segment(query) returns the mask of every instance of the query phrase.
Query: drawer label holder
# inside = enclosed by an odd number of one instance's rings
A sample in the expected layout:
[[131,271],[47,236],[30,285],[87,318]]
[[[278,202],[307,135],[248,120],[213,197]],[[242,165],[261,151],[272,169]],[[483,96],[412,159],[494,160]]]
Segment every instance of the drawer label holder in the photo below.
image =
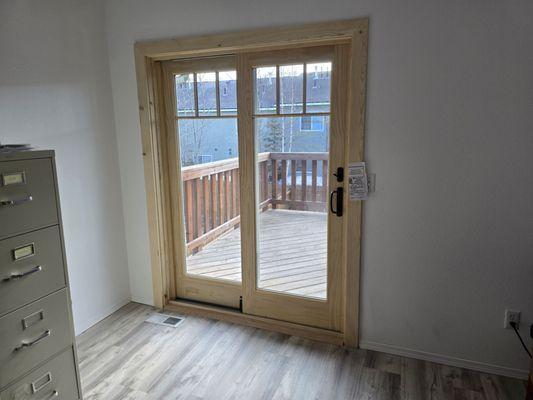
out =
[[10,173],[3,173],[1,176],[2,186],[21,185],[26,183],[26,181],[25,172],[14,172]]
[[35,245],[34,243],[30,243],[13,249],[13,259],[16,261],[35,255]]
[[26,329],[30,327],[35,325],[41,321],[44,320],[44,312],[45,311],[41,310],[31,314],[24,318],[22,320],[23,329]]
[[31,383],[32,393],[33,394],[37,393],[38,392],[52,382],[52,376],[50,372],[48,372],[42,376]]

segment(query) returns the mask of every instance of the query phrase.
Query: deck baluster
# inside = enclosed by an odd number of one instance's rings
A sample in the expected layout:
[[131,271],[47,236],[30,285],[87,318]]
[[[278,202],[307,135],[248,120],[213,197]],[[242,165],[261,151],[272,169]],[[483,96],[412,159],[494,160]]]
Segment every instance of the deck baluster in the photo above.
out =
[[203,229],[202,216],[202,189],[201,178],[197,178],[199,179],[195,179],[195,198],[196,223],[195,238],[200,236],[204,233]]
[[231,172],[232,194],[232,208],[233,214],[232,218],[236,217],[239,213],[237,206],[237,202],[239,195],[237,184],[237,169],[233,169]]
[[293,202],[297,200],[296,191],[296,175],[297,159],[296,161],[295,159],[291,161],[291,193],[290,198]]
[[225,200],[225,196],[224,195],[225,191],[224,186],[224,172],[220,172],[222,173],[218,173],[218,191],[219,209],[220,225],[221,225],[226,221]]
[[209,189],[210,188],[209,175],[202,177],[203,188],[204,200],[203,205],[204,203],[204,210],[205,228],[205,232],[209,232],[212,228],[211,219],[211,203]]
[[317,201],[317,160],[312,160],[312,187],[311,200],[313,203]]
[[301,184],[302,196],[302,201],[305,202],[307,201],[307,164],[306,160],[302,160],[301,163],[301,172],[302,180]]
[[322,198],[322,202],[327,202],[328,181],[328,162],[327,160],[323,160],[322,171],[322,184],[321,188]]
[[217,182],[215,173],[210,175],[211,189],[211,210],[212,216],[213,228],[215,228],[219,226],[217,208],[218,201],[217,190]]
[[232,219],[232,206],[231,208],[232,203],[230,185],[231,185],[230,180],[230,171],[225,171],[224,175],[225,177],[225,191],[226,213],[226,221],[228,221]]
[[286,201],[287,187],[287,162],[286,160],[282,160],[281,167],[282,169],[281,174],[282,172],[281,193],[281,199],[284,203]]
[[192,241],[194,238],[193,208],[194,201],[193,194],[193,181],[185,181],[186,211],[185,209],[186,216],[185,227],[187,239],[188,242]]
[[267,187],[268,189],[268,178],[267,163],[266,161],[261,163],[261,167],[262,193],[261,200],[263,201],[267,200],[268,192]]
[[240,183],[239,179],[240,179],[239,175],[239,171],[240,170],[236,169],[234,171],[235,180],[235,184],[236,190],[237,195],[235,201],[236,199],[236,205],[237,215],[240,215]]
[[272,159],[272,198],[273,202],[272,205],[272,209],[276,209],[277,207],[276,201],[278,200],[277,191],[278,169],[278,164],[276,159]]

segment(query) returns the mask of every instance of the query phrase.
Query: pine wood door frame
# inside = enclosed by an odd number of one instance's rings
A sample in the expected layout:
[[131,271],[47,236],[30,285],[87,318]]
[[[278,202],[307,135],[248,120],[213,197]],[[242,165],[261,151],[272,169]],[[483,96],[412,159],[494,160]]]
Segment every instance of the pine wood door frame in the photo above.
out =
[[[176,293],[174,270],[175,261],[179,258],[173,246],[175,233],[172,226],[171,203],[168,168],[169,157],[165,121],[165,109],[162,95],[163,75],[161,60],[184,59],[193,57],[243,53],[251,51],[296,48],[326,44],[350,44],[350,63],[347,126],[347,136],[345,164],[363,161],[364,149],[365,107],[369,18],[349,20],[253,30],[192,37],[136,42],[134,48],[138,93],[140,122],[146,193],[154,304],[162,308],[169,305]],[[352,202],[346,201],[345,208],[344,238],[350,238],[349,247],[346,242],[342,261],[344,270],[343,343],[349,347],[358,347],[359,289],[362,209],[360,201]]]

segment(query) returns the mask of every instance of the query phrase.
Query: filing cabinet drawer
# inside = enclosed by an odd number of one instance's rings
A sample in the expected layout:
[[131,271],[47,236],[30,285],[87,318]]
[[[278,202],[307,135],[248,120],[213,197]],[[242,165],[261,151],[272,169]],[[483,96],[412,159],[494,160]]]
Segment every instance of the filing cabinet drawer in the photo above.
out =
[[45,399],[68,400],[73,400],[79,398],[75,369],[75,365],[73,353],[73,348],[68,349],[44,365],[18,381],[2,392],[0,394],[0,400],[41,400]]
[[0,316],[59,289],[65,285],[65,277],[62,254],[60,233],[58,225],[6,239],[0,241]]
[[36,366],[68,346],[72,344],[66,288],[57,292],[6,315],[0,319],[0,388],[4,387]]
[[44,158],[20,161],[6,161],[0,162],[0,222],[0,239],[31,230],[58,223],[54,177],[51,158]]

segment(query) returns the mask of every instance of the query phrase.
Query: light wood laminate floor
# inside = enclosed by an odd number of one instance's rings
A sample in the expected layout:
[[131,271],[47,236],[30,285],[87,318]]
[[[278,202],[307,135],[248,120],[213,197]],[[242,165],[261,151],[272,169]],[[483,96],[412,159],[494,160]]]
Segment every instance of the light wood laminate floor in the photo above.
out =
[[[259,253],[259,287],[270,290],[325,299],[327,286],[327,214],[318,212],[271,209],[259,213],[259,231],[258,235]],[[240,228],[236,228],[218,238],[193,255],[187,257],[187,272],[201,276],[234,281],[241,281],[241,249]]]
[[154,310],[150,307],[131,302],[78,337],[78,352],[85,400],[104,399],[166,400],[171,399],[204,400],[241,399],[245,400],[270,399],[310,400],[315,399],[383,399],[429,400],[446,399],[469,400],[512,400],[525,398],[525,382],[518,380],[365,350],[349,351],[340,347],[289,336],[202,318],[188,316],[178,328],[171,328],[143,322]]

